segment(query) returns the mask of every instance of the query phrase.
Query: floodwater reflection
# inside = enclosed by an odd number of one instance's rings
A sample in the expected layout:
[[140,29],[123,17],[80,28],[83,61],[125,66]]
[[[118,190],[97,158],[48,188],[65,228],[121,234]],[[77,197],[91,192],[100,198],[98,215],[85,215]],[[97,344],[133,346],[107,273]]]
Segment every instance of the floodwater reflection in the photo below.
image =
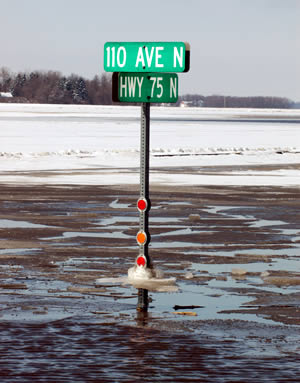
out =
[[148,311],[149,301],[148,294],[148,290],[140,288],[138,290],[138,296],[137,311],[140,312],[146,312]]
[[144,327],[148,325],[149,321],[149,315],[148,311],[149,303],[148,291],[143,289],[139,289],[138,294],[137,313],[136,318],[136,322],[139,327]]

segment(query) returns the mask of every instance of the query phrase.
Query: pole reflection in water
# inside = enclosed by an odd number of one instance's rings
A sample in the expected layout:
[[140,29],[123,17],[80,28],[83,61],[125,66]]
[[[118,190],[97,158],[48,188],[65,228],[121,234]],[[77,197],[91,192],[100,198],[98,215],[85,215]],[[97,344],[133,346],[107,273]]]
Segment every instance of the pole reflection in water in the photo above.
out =
[[137,311],[140,312],[147,312],[148,310],[149,299],[148,298],[148,290],[140,288],[138,290],[138,296]]
[[[141,310],[137,309],[136,322],[138,327],[142,327],[144,328],[148,326],[149,322],[149,315],[148,311],[144,310]],[[141,332],[140,336],[142,334]]]

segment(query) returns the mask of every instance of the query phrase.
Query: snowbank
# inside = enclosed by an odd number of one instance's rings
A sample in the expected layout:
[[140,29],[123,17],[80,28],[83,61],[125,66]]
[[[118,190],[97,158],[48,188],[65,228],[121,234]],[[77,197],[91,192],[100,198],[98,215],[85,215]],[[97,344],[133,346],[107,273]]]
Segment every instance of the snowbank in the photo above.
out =
[[[192,185],[196,184],[261,185],[279,185],[298,186],[300,173],[300,110],[286,110],[186,108],[151,107],[151,182],[156,183]],[[135,106],[97,106],[13,104],[0,104],[0,182],[26,183],[77,184],[114,184],[139,183],[140,108]]]

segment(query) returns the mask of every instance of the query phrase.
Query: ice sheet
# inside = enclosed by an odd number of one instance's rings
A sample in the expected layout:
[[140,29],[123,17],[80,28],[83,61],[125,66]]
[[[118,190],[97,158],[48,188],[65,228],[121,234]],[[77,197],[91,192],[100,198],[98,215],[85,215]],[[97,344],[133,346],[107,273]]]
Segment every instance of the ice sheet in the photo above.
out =
[[[272,110],[151,107],[150,148],[151,183],[194,185],[208,184],[217,185],[275,185],[298,186],[300,173],[300,110]],[[87,106],[63,105],[0,104],[0,182],[15,183],[76,184],[96,184],[103,185],[126,184],[139,184],[140,108],[135,106]],[[279,165],[274,168],[257,168],[258,165]],[[236,168],[225,169],[224,166]],[[180,171],[173,172],[176,167]]]

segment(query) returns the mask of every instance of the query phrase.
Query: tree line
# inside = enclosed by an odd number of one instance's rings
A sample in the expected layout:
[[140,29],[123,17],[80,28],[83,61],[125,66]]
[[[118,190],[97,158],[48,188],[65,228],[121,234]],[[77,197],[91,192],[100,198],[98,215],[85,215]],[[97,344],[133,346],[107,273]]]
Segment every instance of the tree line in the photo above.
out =
[[[38,71],[13,73],[6,68],[0,68],[0,93],[11,93],[13,97],[9,98],[0,96],[0,102],[20,102],[37,103],[60,104],[80,104],[103,105],[112,105],[112,87],[111,74],[96,75],[93,79],[86,79],[81,76],[73,74],[69,76],[63,76],[60,72],[54,71]],[[297,104],[287,98],[277,97],[235,97],[219,95],[205,96],[198,94],[186,94],[178,98],[178,102],[172,105],[177,106],[182,105],[202,107],[259,108],[295,108]]]
[[287,98],[279,97],[265,97],[261,96],[249,97],[236,97],[220,95],[203,96],[196,94],[188,94],[180,97],[180,102],[189,106],[215,107],[220,108],[277,108],[281,109],[292,108],[296,107],[297,104]]
[[[27,73],[21,72],[14,74],[5,68],[0,69],[0,92],[6,93],[10,92],[14,98],[6,100],[7,102],[15,102],[43,103],[54,104],[90,104],[94,105],[103,104],[112,104],[111,89],[111,76],[105,74],[101,76],[96,76],[91,80],[84,79],[83,77],[73,74],[69,76],[63,76],[60,72],[52,71],[35,71]],[[1,101],[5,101],[3,97],[2,96]]]

